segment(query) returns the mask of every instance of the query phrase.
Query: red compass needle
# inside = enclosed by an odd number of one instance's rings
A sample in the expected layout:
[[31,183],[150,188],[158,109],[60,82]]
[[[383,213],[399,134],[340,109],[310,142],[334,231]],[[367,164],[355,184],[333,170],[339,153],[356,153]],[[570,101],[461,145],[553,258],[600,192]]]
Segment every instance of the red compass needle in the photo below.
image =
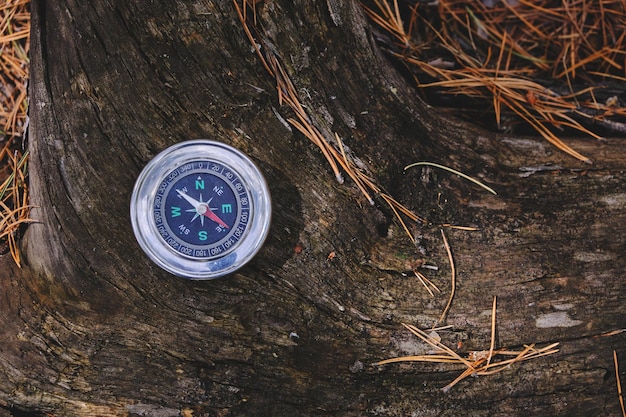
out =
[[223,227],[225,228],[229,228],[229,226],[214,213],[211,211],[210,207],[207,206],[206,212],[202,213],[202,214],[211,220],[217,223]]

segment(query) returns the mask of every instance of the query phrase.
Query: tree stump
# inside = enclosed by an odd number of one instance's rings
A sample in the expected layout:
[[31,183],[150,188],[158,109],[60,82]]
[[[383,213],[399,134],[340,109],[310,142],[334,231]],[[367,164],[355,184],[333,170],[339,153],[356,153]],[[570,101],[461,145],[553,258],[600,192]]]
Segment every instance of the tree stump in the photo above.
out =
[[[626,370],[625,329],[626,153],[622,140],[571,139],[568,143],[594,161],[592,167],[579,163],[537,138],[506,136],[482,131],[423,103],[412,86],[378,49],[359,2],[258,1],[255,12],[269,52],[281,60],[315,126],[331,141],[337,132],[354,160],[390,195],[429,221],[409,225],[415,244],[404,234],[392,210],[379,199],[371,206],[352,182],[337,183],[320,150],[286,122],[292,111],[278,102],[274,79],[267,74],[246,35],[231,1],[136,1],[51,2],[33,1],[29,151],[33,218],[23,242],[26,264],[22,270],[3,258],[0,363],[0,404],[16,414],[101,416],[464,415],[481,416],[546,415],[620,415],[612,351],[616,351]],[[151,263],[135,241],[129,219],[129,200],[136,176],[155,154],[172,144],[191,138],[212,138],[240,148],[256,161],[268,179],[273,199],[273,219],[268,242],[253,261],[231,276],[207,282],[189,281],[169,275]],[[493,296],[498,299],[496,347],[521,348],[524,344],[560,342],[559,353],[514,365],[498,374],[463,380],[445,393],[441,390],[465,368],[441,363],[374,364],[383,359],[426,352],[427,346],[400,325],[405,322],[426,329],[441,323],[453,326],[440,332],[442,342],[463,354],[490,349]],[[417,167],[404,173],[403,166],[418,161],[431,161],[454,167],[498,190],[496,197],[448,172]],[[437,322],[451,295],[451,268],[440,230],[447,236],[457,274],[455,295],[444,323]],[[432,297],[411,271],[421,265],[432,267],[420,270],[442,290]],[[474,227],[474,232],[450,228],[446,224]]]

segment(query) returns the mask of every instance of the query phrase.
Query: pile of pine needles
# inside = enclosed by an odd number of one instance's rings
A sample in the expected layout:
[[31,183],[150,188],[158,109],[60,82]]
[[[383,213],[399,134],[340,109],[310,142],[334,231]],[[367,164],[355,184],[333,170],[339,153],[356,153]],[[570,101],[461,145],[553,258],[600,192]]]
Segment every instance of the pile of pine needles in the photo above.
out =
[[20,229],[23,224],[30,221],[29,217],[28,192],[26,181],[27,173],[27,152],[23,151],[27,124],[27,86],[29,63],[28,53],[29,49],[30,19],[29,0],[7,0],[0,7],[0,170],[0,253],[10,252],[15,262],[20,266],[20,257],[17,241]]
[[377,362],[378,365],[401,362],[421,362],[462,365],[466,368],[459,376],[443,388],[444,393],[448,391],[459,382],[469,376],[480,376],[491,375],[504,370],[519,362],[557,353],[559,343],[552,343],[538,349],[535,344],[525,345],[519,351],[506,348],[496,349],[495,345],[496,331],[496,300],[494,296],[492,308],[491,335],[490,348],[486,350],[469,352],[467,356],[462,356],[451,348],[442,343],[436,329],[427,332],[413,325],[403,324],[406,329],[432,347],[435,351],[427,354],[393,358]]
[[508,130],[517,124],[529,126],[561,150],[585,162],[591,161],[564,143],[559,136],[564,132],[577,132],[599,139],[601,134],[626,134],[626,105],[624,101],[626,74],[626,0],[537,0],[440,0],[428,3],[418,1],[403,9],[396,0],[373,0],[364,5],[367,14],[383,31],[379,39],[388,52],[407,65],[419,86],[428,91],[427,98],[438,104],[456,108],[460,113],[476,119],[477,102],[492,107],[495,125],[502,130]]

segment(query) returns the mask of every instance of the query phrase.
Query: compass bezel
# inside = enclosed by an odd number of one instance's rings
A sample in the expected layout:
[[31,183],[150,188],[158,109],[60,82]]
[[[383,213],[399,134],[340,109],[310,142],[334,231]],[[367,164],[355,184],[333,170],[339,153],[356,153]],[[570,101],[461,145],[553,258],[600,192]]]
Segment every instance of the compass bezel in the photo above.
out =
[[[234,272],[253,258],[259,251],[268,234],[271,216],[271,203],[269,189],[261,172],[251,159],[237,149],[220,142],[204,139],[197,139],[179,143],[168,148],[160,153],[147,164],[138,177],[131,198],[130,210],[132,227],[139,245],[153,262],[170,273],[187,279],[204,280],[216,278]],[[206,161],[222,165],[233,171],[243,185],[248,195],[250,206],[248,224],[243,234],[234,245],[226,253],[208,258],[182,255],[166,243],[159,233],[154,216],[155,198],[160,187],[167,177],[178,168],[195,161]]]

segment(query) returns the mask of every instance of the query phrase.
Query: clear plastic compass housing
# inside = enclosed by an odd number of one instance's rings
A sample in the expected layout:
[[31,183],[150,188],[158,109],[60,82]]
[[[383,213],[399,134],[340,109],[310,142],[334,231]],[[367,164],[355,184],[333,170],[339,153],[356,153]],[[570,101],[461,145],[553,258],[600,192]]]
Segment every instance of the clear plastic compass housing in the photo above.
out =
[[152,261],[169,272],[184,278],[200,280],[212,279],[234,272],[252,259],[259,250],[268,234],[271,216],[271,202],[268,186],[260,170],[245,154],[230,146],[216,141],[200,139],[179,143],[163,151],[148,163],[138,177],[132,195],[130,205],[131,223],[138,243]]

